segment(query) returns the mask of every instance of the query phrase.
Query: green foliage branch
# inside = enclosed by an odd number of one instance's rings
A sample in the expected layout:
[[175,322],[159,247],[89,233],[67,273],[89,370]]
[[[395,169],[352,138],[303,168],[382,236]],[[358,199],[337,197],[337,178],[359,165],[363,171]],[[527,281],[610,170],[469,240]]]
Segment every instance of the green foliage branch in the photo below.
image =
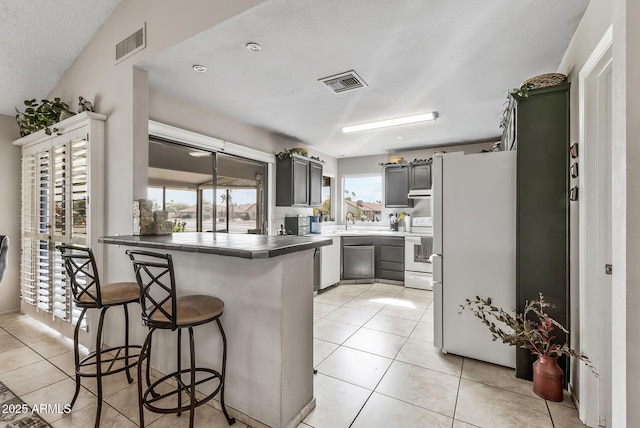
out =
[[[492,304],[492,298],[483,299],[478,296],[473,299],[465,299],[465,303],[460,306],[460,316],[464,310],[469,310],[488,327],[494,341],[499,339],[506,344],[529,350],[533,354],[549,357],[559,357],[563,355],[577,358],[584,362],[597,377],[597,372],[588,357],[571,349],[567,343],[560,344],[556,342],[554,332],[556,328],[563,332],[569,333],[564,327],[545,312],[545,308],[556,307],[545,301],[542,293],[539,293],[539,298],[526,302],[524,313],[513,315]],[[496,322],[504,324],[506,329],[499,327]]]

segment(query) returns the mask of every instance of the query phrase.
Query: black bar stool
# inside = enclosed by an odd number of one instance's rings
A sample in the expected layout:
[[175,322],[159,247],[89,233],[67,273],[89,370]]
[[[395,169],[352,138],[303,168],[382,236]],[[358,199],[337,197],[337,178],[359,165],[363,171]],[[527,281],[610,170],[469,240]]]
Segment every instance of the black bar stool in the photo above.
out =
[[[127,304],[132,303],[138,303],[140,299],[140,289],[137,283],[131,282],[114,283],[101,285],[92,249],[68,245],[61,245],[57,247],[61,252],[66,271],[70,279],[72,293],[75,306],[82,310],[74,330],[74,352],[76,379],[76,389],[70,405],[72,409],[79,394],[81,383],[81,377],[95,377],[97,381],[97,393],[98,403],[95,422],[95,428],[99,427],[102,402],[102,377],[125,371],[129,383],[133,382],[129,369],[138,363],[138,355],[130,355],[130,350],[140,350],[141,346],[137,345],[129,345],[129,321]],[[124,309],[125,319],[125,345],[101,350],[103,324],[106,313],[109,308],[122,305]],[[101,309],[97,333],[96,350],[80,360],[78,341],[79,330],[83,319],[88,309]],[[102,364],[109,364],[104,371]],[[95,372],[89,369],[95,365]],[[115,356],[106,354],[115,352]],[[124,365],[119,364],[124,360]]]
[[[157,413],[177,413],[177,417],[183,412],[188,410],[190,414],[189,426],[194,427],[194,410],[220,393],[220,400],[222,409],[229,425],[235,424],[235,419],[228,414],[224,401],[224,390],[227,348],[226,337],[220,319],[224,309],[224,301],[212,296],[200,295],[176,296],[176,286],[174,269],[171,255],[142,251],[126,250],[132,261],[137,280],[141,290],[142,320],[150,329],[140,352],[138,368],[138,387],[140,422],[140,427],[144,427],[144,408]],[[156,329],[178,330],[177,355],[177,370],[159,379],[151,384],[149,378],[150,357],[152,336]],[[195,368],[195,351],[193,327],[216,320],[221,335],[223,348],[222,367],[220,372],[207,368]],[[190,368],[181,370],[181,330],[188,327],[190,351]],[[212,393],[199,401],[196,397],[196,386],[216,379],[220,382]],[[169,378],[176,378],[177,390],[159,395],[154,389]],[[177,394],[177,407],[160,407],[158,401]],[[147,358],[147,387],[143,392],[142,385],[142,361]],[[182,390],[189,395],[189,403],[183,406],[181,396]],[[190,374],[190,382],[186,385],[182,379],[182,374]],[[206,377],[196,382],[196,373],[205,373]]]

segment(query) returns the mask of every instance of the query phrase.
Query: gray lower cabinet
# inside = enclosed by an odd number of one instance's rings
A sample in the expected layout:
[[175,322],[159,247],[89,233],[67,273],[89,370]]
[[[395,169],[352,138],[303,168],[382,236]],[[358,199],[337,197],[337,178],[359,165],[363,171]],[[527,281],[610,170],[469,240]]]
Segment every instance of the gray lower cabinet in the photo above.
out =
[[371,279],[375,278],[399,281],[404,281],[404,238],[399,237],[358,236],[360,237],[342,237],[342,254],[341,279],[345,280],[352,279]]
[[379,242],[378,261],[378,271],[376,276],[381,279],[400,281],[404,281],[404,239],[397,237],[381,237]]
[[375,246],[367,245],[352,245],[354,246],[345,245],[343,248],[343,279],[373,279],[375,276]]

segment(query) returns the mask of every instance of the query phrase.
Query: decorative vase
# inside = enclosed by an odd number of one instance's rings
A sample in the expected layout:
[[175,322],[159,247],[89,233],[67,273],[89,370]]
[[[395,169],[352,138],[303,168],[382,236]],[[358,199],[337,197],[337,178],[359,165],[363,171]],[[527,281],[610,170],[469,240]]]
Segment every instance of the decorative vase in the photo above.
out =
[[549,357],[538,354],[538,358],[533,364],[533,390],[536,395],[546,400],[557,402],[563,402],[563,390],[562,386],[563,380],[563,372],[557,363],[557,357]]

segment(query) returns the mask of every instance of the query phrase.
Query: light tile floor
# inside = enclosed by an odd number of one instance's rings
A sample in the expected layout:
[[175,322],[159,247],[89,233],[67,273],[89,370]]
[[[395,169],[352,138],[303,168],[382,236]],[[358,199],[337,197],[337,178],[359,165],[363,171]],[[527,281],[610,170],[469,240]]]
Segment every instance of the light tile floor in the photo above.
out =
[[431,292],[383,284],[353,284],[338,286],[321,293],[314,300],[314,364],[318,371],[315,377],[315,392],[317,406],[298,428],[397,427],[550,427],[561,428],[582,427],[575,408],[567,394],[563,403],[546,402],[532,393],[532,383],[515,378],[513,370],[467,358],[443,354],[433,346],[433,313]]
[[[546,402],[533,394],[530,382],[516,379],[510,369],[452,355],[443,355],[433,347],[433,326],[432,293],[384,284],[339,285],[314,298],[314,365],[319,372],[313,377],[317,407],[304,420],[298,428],[397,427],[550,427],[561,428],[582,427],[573,404],[567,395],[563,403]],[[73,355],[69,340],[27,316],[14,314],[0,317],[0,380],[29,404],[67,404],[74,392]],[[133,427],[138,425],[136,384],[128,385],[123,374],[106,378],[102,418],[102,426]],[[55,428],[92,426],[96,408],[95,385],[86,383],[71,414],[45,413],[40,415]],[[211,404],[196,410],[196,427],[227,427],[223,414]],[[188,426],[188,417],[144,413],[149,428]],[[246,427],[239,420],[233,427]]]

